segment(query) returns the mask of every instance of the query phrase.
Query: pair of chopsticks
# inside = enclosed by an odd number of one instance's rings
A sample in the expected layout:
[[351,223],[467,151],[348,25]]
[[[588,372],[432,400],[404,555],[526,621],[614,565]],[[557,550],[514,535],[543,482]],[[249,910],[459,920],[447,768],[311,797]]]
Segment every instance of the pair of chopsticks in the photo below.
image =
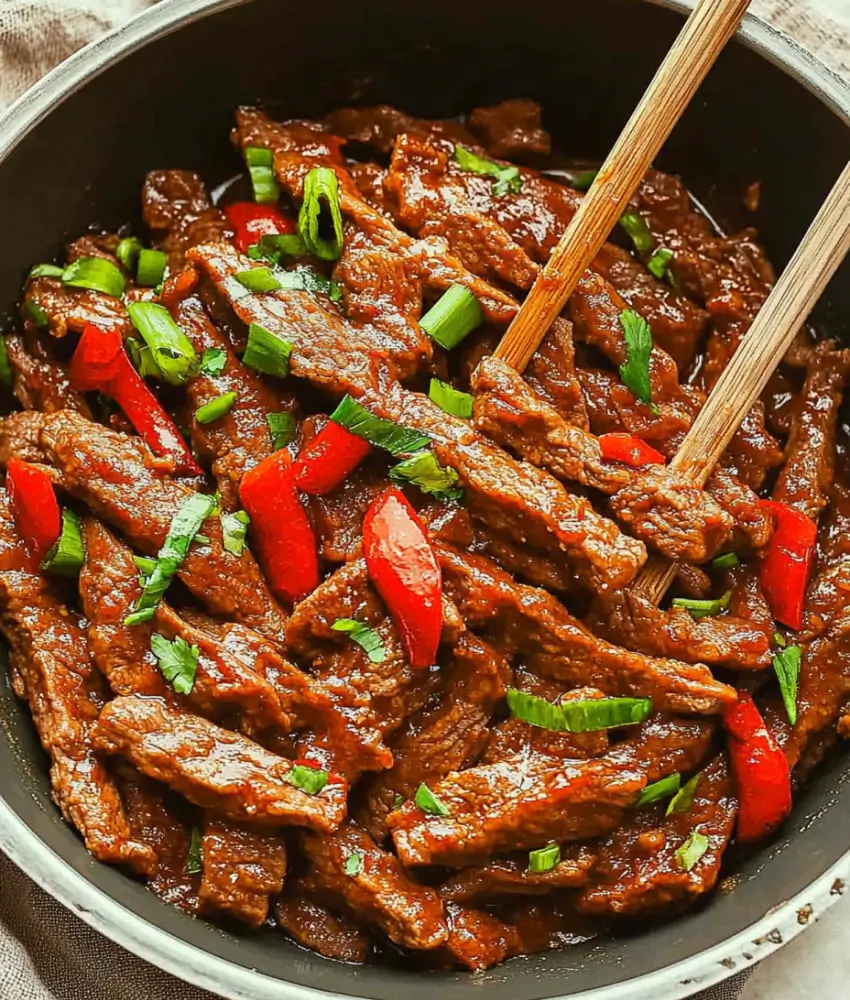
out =
[[[599,171],[596,178],[494,353],[521,373],[552,324],[562,310],[583,272],[591,263],[723,47],[735,33],[750,0],[700,0]],[[756,400],[850,247],[850,167],[848,163],[725,370],[721,375],[669,466],[694,485],[703,486],[743,419]],[[635,582],[635,591],[655,602],[662,598],[675,574],[675,565],[653,557]]]

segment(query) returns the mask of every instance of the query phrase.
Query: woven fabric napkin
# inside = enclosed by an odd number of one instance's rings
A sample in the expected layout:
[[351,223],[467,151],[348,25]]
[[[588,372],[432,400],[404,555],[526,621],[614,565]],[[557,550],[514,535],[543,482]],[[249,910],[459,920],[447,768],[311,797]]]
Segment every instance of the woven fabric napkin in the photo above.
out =
[[[213,995],[167,975],[98,934],[37,887],[7,859],[0,854],[0,1000],[215,1000]],[[0,0],[0,109],[8,104],[60,61],[85,44],[142,10],[156,0]],[[832,68],[850,78],[850,0],[753,0],[753,10],[817,53]],[[750,970],[698,995],[694,1000],[738,1000]]]

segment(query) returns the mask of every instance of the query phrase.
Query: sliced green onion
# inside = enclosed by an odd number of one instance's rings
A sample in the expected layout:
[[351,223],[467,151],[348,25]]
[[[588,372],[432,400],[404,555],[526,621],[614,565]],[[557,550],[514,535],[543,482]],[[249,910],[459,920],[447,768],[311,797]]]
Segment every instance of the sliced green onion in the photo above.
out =
[[684,785],[680,789],[673,797],[670,802],[666,811],[666,815],[668,816],[674,813],[689,811],[692,805],[699,785],[702,777],[701,773],[697,773]]
[[267,148],[249,146],[244,149],[244,157],[249,170],[255,203],[268,204],[276,203],[279,197],[280,191],[274,172],[274,155],[272,150]]
[[559,844],[551,844],[546,847],[530,851],[529,854],[529,871],[533,873],[544,873],[553,870],[561,862],[561,849]]
[[184,869],[185,874],[192,875],[202,874],[203,868],[203,843],[201,831],[197,828],[193,828],[191,832],[190,842]]
[[785,648],[787,645],[787,641],[784,635],[779,632],[775,632],[773,638],[775,643],[782,648]]
[[132,324],[142,337],[151,352],[152,359],[166,381],[173,385],[181,385],[198,372],[199,360],[191,342],[179,328],[166,308],[158,304],[140,301],[127,304],[127,311]]
[[80,521],[78,516],[73,510],[63,509],[62,514],[62,525],[60,535],[57,541],[49,551],[42,563],[41,568],[46,571],[74,578],[78,576],[85,559],[85,552],[80,527]]
[[136,276],[136,281],[139,286],[154,287],[162,282],[166,270],[167,256],[163,251],[143,248],[139,255]]
[[202,355],[200,367],[200,373],[212,377],[219,375],[223,370],[227,361],[227,352],[222,348],[206,348]]
[[453,284],[419,321],[419,326],[436,342],[448,350],[456,346],[483,322],[483,317],[481,308],[474,294],[463,285]]
[[136,566],[140,571],[143,576],[148,577],[152,574],[156,566],[156,560],[152,558],[137,555],[133,555],[133,559]]
[[510,687],[506,693],[508,707],[511,715],[533,725],[550,730],[576,733],[596,731],[637,724],[648,718],[652,710],[652,701],[647,698],[610,698],[577,700],[556,704],[539,697]]
[[298,218],[298,228],[305,245],[310,253],[324,260],[335,260],[340,256],[343,246],[343,225],[339,199],[339,182],[336,174],[330,167],[314,167],[306,176],[304,182],[303,201]]
[[456,161],[462,170],[490,177],[494,180],[493,193],[500,197],[512,193],[519,193],[522,188],[522,178],[518,167],[510,165],[503,165],[487,159],[476,154],[470,150],[458,145],[453,152]]
[[289,271],[267,267],[259,267],[236,273],[232,279],[252,293],[259,293],[283,290],[302,290],[327,295],[332,302],[339,303],[342,298],[342,290],[338,284],[310,267],[302,266]]
[[244,364],[264,374],[285,378],[289,372],[289,361],[293,348],[292,344],[279,338],[263,327],[254,323],[250,323],[248,331],[248,338],[246,348],[242,358]]
[[32,278],[47,277],[62,278],[65,269],[53,264],[42,263],[34,266],[30,269],[28,277]]
[[621,215],[619,222],[630,238],[637,252],[643,254],[652,252],[654,244],[653,237],[644,219],[635,212],[627,211]]
[[5,341],[5,337],[0,334],[0,385],[7,387],[11,386],[12,382],[12,372],[9,360]]
[[125,277],[117,265],[104,258],[79,258],[65,268],[61,276],[64,285],[88,289],[101,292],[119,298],[124,294],[126,284]]
[[272,441],[273,450],[276,451],[287,446],[295,437],[296,429],[295,416],[290,412],[285,411],[281,412],[274,412],[267,414],[266,419]]
[[261,237],[258,243],[248,247],[246,254],[252,260],[265,259],[277,264],[283,256],[296,257],[308,256],[308,251],[301,236],[295,233],[288,234],[268,234]]
[[148,346],[135,338],[127,337],[124,342],[126,347],[130,354],[132,362],[139,373],[143,378],[148,376],[164,380],[164,375],[157,365]]
[[199,649],[197,645],[190,646],[182,637],[177,637],[173,642],[155,632],[151,637],[151,649],[157,660],[161,672],[177,693],[187,695],[193,691],[199,661]]
[[473,412],[473,395],[456,389],[451,385],[436,378],[432,378],[429,387],[429,398],[438,405],[441,409],[450,414],[465,419],[471,419]]
[[571,174],[569,178],[569,182],[570,186],[577,190],[584,191],[588,190],[592,185],[599,172],[598,168]]
[[397,810],[403,806],[405,801],[404,797],[400,794],[396,794],[393,804],[393,811]]
[[245,288],[254,293],[259,293],[279,290],[282,286],[269,267],[258,267],[239,272],[233,275],[234,279]]
[[414,798],[414,802],[417,807],[427,814],[445,817],[451,814],[447,806],[430,790],[426,784],[422,783],[417,788]]
[[377,417],[347,394],[331,414],[330,419],[359,437],[363,438],[373,445],[382,448],[395,456],[412,454],[430,445],[430,439],[419,432],[402,427],[392,421]]
[[28,299],[25,304],[25,309],[28,317],[37,327],[44,327],[48,326],[48,318],[44,310],[37,302],[32,299]]
[[221,518],[223,546],[226,551],[236,556],[241,556],[244,550],[247,530],[251,518],[243,509],[236,512],[222,515]]
[[231,410],[237,398],[237,393],[234,391],[230,391],[219,396],[196,409],[194,417],[198,424],[205,425],[211,423],[221,418]]
[[347,633],[353,641],[363,649],[371,663],[383,663],[386,659],[386,652],[380,635],[365,624],[354,619],[343,618],[335,620],[331,627],[333,630]]
[[316,795],[327,785],[329,778],[327,771],[299,764],[294,764],[285,778],[289,783],[310,794]]
[[169,584],[185,558],[192,542],[204,522],[213,512],[217,506],[215,497],[202,494],[194,494],[185,500],[172,520],[167,537],[157,556],[155,567],[143,589],[135,610],[125,620],[125,624],[134,625],[151,620]]
[[690,871],[704,855],[709,847],[709,839],[704,835],[693,830],[685,842],[676,852],[675,856],[678,864],[684,871]]
[[677,772],[646,786],[635,801],[634,808],[640,808],[677,793],[681,785],[681,775]]
[[143,248],[143,244],[139,238],[132,236],[121,239],[116,248],[115,254],[120,263],[131,273],[135,273],[140,254]]
[[389,475],[394,482],[409,483],[418,487],[426,494],[432,495],[439,500],[459,500],[463,495],[463,489],[457,485],[459,478],[455,468],[441,466],[432,452],[428,450],[422,450],[410,456],[391,469]]
[[652,405],[650,373],[650,361],[653,345],[651,328],[645,319],[631,309],[621,311],[620,320],[624,332],[627,354],[627,362],[619,367],[621,379],[639,401]]
[[717,569],[721,569],[732,568],[740,565],[740,560],[737,554],[733,552],[728,552],[714,558],[711,563],[712,568]]
[[647,261],[647,268],[658,279],[663,280],[668,270],[669,263],[674,257],[673,251],[666,248],[658,248]]
[[353,852],[346,860],[344,867],[345,873],[350,876],[358,875],[362,872],[364,863],[364,855],[359,852]]
[[773,658],[773,665],[779,684],[783,701],[791,726],[796,724],[798,712],[797,704],[798,684],[801,667],[801,646],[793,645],[782,649]]
[[687,609],[696,621],[704,616],[717,615],[727,608],[730,602],[732,591],[728,590],[720,598],[712,599],[674,598],[672,602],[673,606]]

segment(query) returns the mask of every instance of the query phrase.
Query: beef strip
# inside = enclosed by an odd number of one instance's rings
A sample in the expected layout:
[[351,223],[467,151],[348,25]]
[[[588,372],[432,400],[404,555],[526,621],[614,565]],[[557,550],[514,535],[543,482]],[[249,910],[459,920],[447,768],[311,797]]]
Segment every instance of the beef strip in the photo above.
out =
[[362,964],[366,960],[369,948],[369,939],[364,930],[352,919],[332,913],[310,896],[298,892],[286,894],[275,903],[274,911],[278,926],[287,931],[299,944],[328,958],[353,964]]
[[49,356],[47,347],[41,344],[36,336],[28,334],[23,337],[17,334],[4,337],[5,347],[12,373],[13,390],[23,409],[51,412],[63,409],[74,410],[91,419],[91,410],[85,398],[71,388],[66,366]]
[[561,859],[555,867],[545,872],[531,872],[527,854],[495,858],[480,866],[466,868],[440,886],[439,893],[444,900],[462,902],[496,898],[543,894],[556,890],[581,888],[586,884],[589,872],[595,862],[595,851],[583,844],[566,845],[561,854]]
[[651,544],[670,559],[702,562],[714,556],[731,532],[733,519],[705,493],[663,466],[650,466],[639,471],[605,460],[598,439],[588,432],[565,421],[556,410],[534,395],[518,373],[498,358],[490,357],[481,362],[471,379],[475,397],[474,426],[504,447],[537,466],[545,468],[561,479],[571,480],[613,495],[610,504],[615,513],[638,537]]
[[0,419],[0,462],[4,467],[12,457],[41,465],[43,470],[54,483],[61,482],[61,475],[45,464],[50,460],[41,445],[40,436],[44,420],[43,414],[37,410],[15,412],[5,418]]
[[101,862],[126,865],[139,873],[151,873],[156,860],[152,849],[133,835],[116,783],[93,750],[92,731],[104,698],[102,681],[91,663],[82,619],[59,600],[26,553],[14,525],[8,494],[0,490],[0,629],[9,644],[10,669],[16,694],[27,699],[42,745],[50,757],[50,777],[53,796],[65,819],[80,832],[89,851]]
[[[375,924],[396,944],[418,950],[432,950],[447,941],[447,931],[442,903],[434,890],[413,881],[405,872],[395,856],[377,846],[367,832],[350,821],[334,833],[326,834],[307,833],[300,838],[303,852],[310,867],[309,882],[322,896],[338,897],[357,916]],[[351,857],[356,857],[357,872],[350,873]]]
[[493,106],[475,108],[471,113],[468,120],[469,127],[476,133],[490,155],[501,158],[522,160],[550,155],[552,146],[551,137],[542,126],[542,108],[537,102],[529,99],[512,99]]
[[309,513],[318,544],[320,556],[326,563],[341,564],[358,556],[362,541],[362,523],[366,512],[374,499],[386,489],[388,468],[386,460],[382,456],[374,455],[355,469],[335,491],[322,496],[301,496]]
[[523,949],[516,928],[504,923],[491,913],[463,906],[455,902],[448,902],[445,907],[448,936],[444,949],[465,967],[473,971],[485,970],[499,964],[512,955],[522,953]]
[[515,583],[509,575],[481,556],[463,554],[442,544],[438,548],[446,591],[458,607],[468,627],[479,630],[501,650],[511,655],[519,652],[528,668],[575,686],[592,685],[608,694],[652,697],[655,707],[673,711],[711,713],[736,700],[735,690],[715,680],[704,666],[690,665],[668,659],[660,659],[616,647],[595,636],[546,591]]
[[22,315],[25,321],[29,320],[31,305],[42,311],[47,319],[47,329],[53,337],[64,338],[69,332],[81,333],[86,325],[91,324],[100,328],[119,331],[123,336],[130,335],[131,329],[125,306],[122,300],[98,291],[64,285],[59,278],[45,277],[30,278],[25,289],[22,307]]
[[121,696],[111,701],[103,708],[92,736],[94,748],[103,753],[122,755],[149,777],[162,781],[196,804],[237,822],[264,826],[303,825],[325,831],[337,829],[345,814],[347,785],[342,779],[331,780],[319,794],[311,795],[288,781],[293,762],[272,754],[253,742],[201,718],[172,709],[159,699]]
[[205,186],[197,174],[184,170],[154,170],[147,173],[142,190],[142,214],[144,221],[157,238],[157,245],[168,254],[168,269],[173,274],[183,267],[186,250],[197,244],[225,240],[232,236],[232,231],[222,212],[212,205]]

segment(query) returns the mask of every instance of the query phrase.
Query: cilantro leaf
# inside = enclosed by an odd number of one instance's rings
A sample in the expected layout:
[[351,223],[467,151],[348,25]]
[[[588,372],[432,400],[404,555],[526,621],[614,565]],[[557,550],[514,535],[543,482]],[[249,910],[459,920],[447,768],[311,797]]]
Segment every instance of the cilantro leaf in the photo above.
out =
[[622,380],[639,401],[652,406],[650,374],[650,361],[653,345],[651,328],[646,320],[631,309],[621,311],[620,320],[624,333],[627,352],[627,361],[619,369]]
[[206,348],[203,353],[200,368],[201,373],[208,376],[215,376],[221,373],[227,361],[227,352],[222,348]]
[[415,453],[402,461],[389,471],[390,479],[396,482],[407,482],[417,486],[425,493],[431,495],[440,500],[457,500],[463,496],[463,489],[457,485],[459,478],[455,468],[440,466],[432,452],[426,449]]
[[221,518],[223,547],[228,552],[236,556],[241,556],[245,546],[245,540],[248,526],[250,522],[250,517],[245,511],[241,510],[230,514],[223,514]]
[[182,637],[178,637],[172,642],[155,632],[151,637],[151,649],[157,659],[161,672],[177,693],[189,695],[193,690],[199,661],[199,650],[197,645],[190,646]]
[[354,619],[343,618],[335,620],[331,627],[333,630],[348,633],[351,639],[365,651],[371,663],[383,663],[386,658],[386,652],[380,635],[365,624]]

